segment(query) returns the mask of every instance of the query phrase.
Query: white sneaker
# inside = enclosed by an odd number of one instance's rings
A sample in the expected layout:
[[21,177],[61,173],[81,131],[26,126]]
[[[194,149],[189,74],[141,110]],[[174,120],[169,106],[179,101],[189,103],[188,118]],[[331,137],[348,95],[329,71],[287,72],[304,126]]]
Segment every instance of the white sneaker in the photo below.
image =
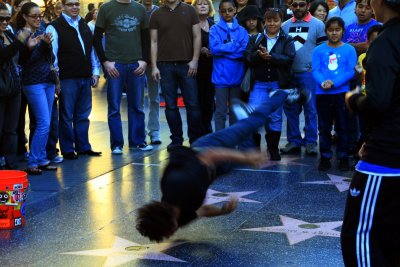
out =
[[148,145],[145,143],[135,146],[129,148],[132,149],[137,149],[143,151],[149,151],[153,149],[153,146],[149,145]]
[[112,150],[112,154],[117,155],[121,155],[123,152],[121,147],[116,147]]
[[250,113],[254,112],[254,108],[251,106],[237,99],[233,99],[231,104],[231,108],[237,120],[240,120],[248,118]]
[[64,161],[64,158],[58,155],[56,156],[52,159],[49,161],[52,163],[56,163],[54,164],[61,163]]

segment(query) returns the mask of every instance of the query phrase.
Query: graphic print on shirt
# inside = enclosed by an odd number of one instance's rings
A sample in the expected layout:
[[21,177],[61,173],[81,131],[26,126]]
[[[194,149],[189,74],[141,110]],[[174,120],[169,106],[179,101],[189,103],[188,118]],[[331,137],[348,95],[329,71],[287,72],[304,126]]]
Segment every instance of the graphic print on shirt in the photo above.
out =
[[300,26],[296,27],[290,27],[289,30],[288,34],[294,39],[294,43],[296,51],[297,51],[301,48],[302,48],[306,41],[308,37],[309,27],[303,27]]
[[140,23],[140,22],[137,18],[133,16],[129,16],[128,14],[124,14],[119,16],[114,20],[115,25],[119,31],[124,32],[131,32],[135,30]]
[[329,58],[328,69],[332,71],[336,70],[338,68],[337,55],[331,52],[329,54]]

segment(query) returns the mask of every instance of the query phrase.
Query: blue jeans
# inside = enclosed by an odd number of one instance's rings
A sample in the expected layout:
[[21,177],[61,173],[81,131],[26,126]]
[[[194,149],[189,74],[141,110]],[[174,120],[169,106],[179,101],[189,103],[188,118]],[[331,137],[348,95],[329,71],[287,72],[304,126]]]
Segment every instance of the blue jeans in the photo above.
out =
[[284,109],[287,119],[287,136],[288,142],[301,146],[303,142],[301,134],[299,127],[299,116],[301,112],[302,107],[304,111],[305,121],[305,144],[317,143],[318,134],[317,131],[317,124],[316,99],[315,93],[316,91],[316,83],[313,77],[311,72],[304,72],[302,73],[294,73],[294,84],[296,88],[303,89],[306,93],[310,93],[311,99],[302,106],[296,103],[285,104]]
[[265,100],[265,102],[261,105],[246,119],[240,120],[231,126],[222,130],[209,134],[200,138],[193,143],[191,147],[196,148],[219,147],[233,148],[239,144],[244,140],[254,133],[256,133],[259,128],[264,125],[268,117],[280,107],[282,106],[287,96],[287,94],[283,91],[279,91],[270,98]]
[[336,147],[336,155],[337,159],[348,157],[348,147],[349,141],[347,113],[345,103],[345,93],[338,94],[323,94],[317,95],[318,126],[319,130],[319,148],[321,157],[332,159],[331,142],[331,135],[333,120],[335,120],[335,130],[337,134],[338,140]]
[[177,104],[178,94],[178,87],[180,88],[184,101],[187,115],[188,131],[189,142],[192,143],[202,135],[201,116],[198,100],[198,95],[196,78],[187,76],[189,67],[185,62],[158,62],[158,66],[161,76],[160,82],[162,93],[166,103],[165,115],[170,129],[171,135],[170,137],[173,143],[182,144],[183,140],[182,120],[180,114]]
[[59,136],[60,146],[62,154],[74,152],[74,151],[81,152],[91,149],[88,136],[90,120],[88,119],[92,109],[92,95],[90,82],[90,78],[77,78],[75,79],[67,79],[61,80],[61,92],[59,98]]
[[[269,93],[279,89],[279,82],[262,82],[256,81],[256,82],[250,94],[249,100],[249,104],[255,108],[256,108],[269,99]],[[281,107],[277,108],[275,112],[271,113],[266,122],[265,127],[266,130],[277,131],[281,132],[282,124],[282,116],[283,104]]]
[[152,71],[151,67],[147,67],[146,72],[146,79],[147,89],[149,101],[149,113],[147,127],[149,136],[154,136],[159,137],[160,124],[159,120],[160,98],[159,94],[160,92],[160,86],[159,82],[154,80],[152,77]]
[[124,85],[126,85],[127,91],[127,101],[128,107],[127,111],[128,115],[128,142],[130,147],[132,147],[145,143],[145,115],[142,102],[145,80],[145,75],[138,76],[132,72],[140,65],[136,62],[135,63],[127,64],[115,63],[115,67],[119,73],[119,77],[115,78],[107,77],[108,88],[107,89],[108,113],[108,122],[110,133],[110,144],[112,150],[117,147],[123,147],[124,143],[121,118],[120,110],[122,91]]
[[48,138],[50,127],[51,116],[53,103],[54,99],[55,89],[55,85],[51,83],[43,83],[31,85],[23,86],[23,90],[36,122],[36,128],[32,140],[30,147],[28,166],[29,168],[41,166],[45,165],[49,163],[46,156],[46,146]]

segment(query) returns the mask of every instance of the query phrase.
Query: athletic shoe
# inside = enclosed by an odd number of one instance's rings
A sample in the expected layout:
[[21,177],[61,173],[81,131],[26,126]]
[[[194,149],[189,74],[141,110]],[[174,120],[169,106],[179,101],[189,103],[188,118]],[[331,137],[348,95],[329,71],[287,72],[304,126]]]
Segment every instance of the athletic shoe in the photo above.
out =
[[269,97],[272,97],[276,92],[280,91],[284,91],[287,95],[287,97],[285,101],[290,104],[293,103],[304,104],[308,102],[311,98],[311,94],[301,89],[293,88],[291,89],[281,89],[273,91],[269,94]]
[[121,147],[114,147],[116,148],[112,149],[112,154],[117,155],[121,155],[123,152]]
[[301,151],[301,146],[300,146],[290,142],[286,144],[285,147],[280,149],[280,152],[283,154],[293,154],[300,153]]
[[151,135],[150,138],[150,143],[153,145],[158,145],[162,143],[158,135]]
[[149,151],[153,149],[154,148],[150,145],[148,145],[145,143],[142,144],[130,147],[130,149],[137,149],[143,151]]
[[306,144],[306,154],[309,155],[317,155],[318,153],[318,149],[316,144],[314,143],[308,143],[310,144]]
[[350,170],[349,161],[347,157],[340,159],[339,162],[338,167],[340,171],[348,171]]
[[64,158],[58,155],[57,155],[52,159],[49,161],[52,163],[56,163],[54,164],[62,163],[64,160]]
[[321,171],[327,171],[331,169],[331,163],[329,158],[327,158],[321,157],[318,167],[318,170]]
[[251,106],[243,102],[238,99],[233,99],[231,104],[231,108],[237,120],[240,120],[248,118],[250,113],[254,112],[254,108]]

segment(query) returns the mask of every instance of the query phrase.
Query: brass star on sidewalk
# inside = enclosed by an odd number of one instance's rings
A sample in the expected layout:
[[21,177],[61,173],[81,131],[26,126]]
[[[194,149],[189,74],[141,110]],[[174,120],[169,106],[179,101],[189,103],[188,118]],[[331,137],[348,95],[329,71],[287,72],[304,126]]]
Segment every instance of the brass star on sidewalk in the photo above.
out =
[[94,256],[102,256],[107,258],[103,266],[111,267],[116,266],[138,259],[143,259],[163,261],[182,262],[186,262],[179,259],[160,252],[179,245],[185,242],[165,243],[151,244],[141,245],[119,237],[115,236],[114,242],[111,248],[100,249],[80,251],[60,253],[63,254],[77,255]]
[[210,189],[208,189],[207,192],[206,199],[205,199],[203,204],[208,205],[226,201],[228,201],[235,196],[238,200],[238,202],[240,202],[261,203],[261,202],[249,199],[242,197],[253,193],[257,191],[253,191],[235,192],[222,192]]
[[303,182],[301,183],[310,184],[316,184],[331,185],[335,185],[337,189],[341,192],[343,192],[349,189],[351,178],[329,174],[327,174],[330,179],[330,180],[317,181],[309,182]]
[[340,231],[332,230],[342,225],[342,221],[312,223],[292,218],[286,216],[280,215],[280,218],[283,224],[282,226],[261,227],[257,228],[242,229],[240,230],[253,231],[268,232],[281,233],[285,233],[288,239],[290,245],[293,245],[316,236],[340,237]]

